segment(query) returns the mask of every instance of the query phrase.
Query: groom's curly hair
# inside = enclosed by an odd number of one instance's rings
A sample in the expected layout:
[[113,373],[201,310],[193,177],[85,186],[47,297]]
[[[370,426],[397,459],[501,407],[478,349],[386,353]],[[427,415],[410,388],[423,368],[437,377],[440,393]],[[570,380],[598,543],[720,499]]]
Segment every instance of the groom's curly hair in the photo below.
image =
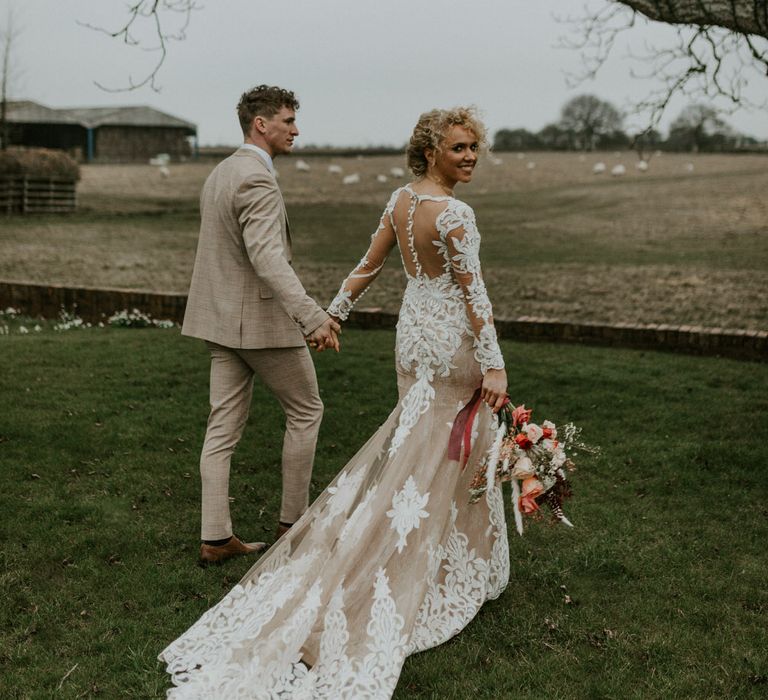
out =
[[276,86],[260,85],[242,94],[237,106],[237,112],[240,124],[244,134],[247,135],[256,116],[271,118],[280,111],[284,106],[297,111],[300,103],[293,92]]
[[482,149],[487,150],[487,131],[475,107],[458,107],[450,109],[435,109],[421,114],[412,134],[406,150],[407,165],[416,177],[423,177],[427,173],[428,162],[425,150],[439,151],[448,130],[451,126],[458,125],[467,129],[473,133]]

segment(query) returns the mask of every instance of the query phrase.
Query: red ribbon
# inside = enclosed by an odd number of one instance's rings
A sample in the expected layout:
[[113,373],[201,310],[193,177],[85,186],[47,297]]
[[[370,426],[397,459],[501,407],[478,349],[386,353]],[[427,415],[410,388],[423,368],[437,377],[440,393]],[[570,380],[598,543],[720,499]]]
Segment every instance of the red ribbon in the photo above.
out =
[[[469,402],[458,412],[454,421],[449,440],[448,451],[447,455],[449,459],[459,461],[461,458],[461,466],[462,470],[466,467],[469,457],[471,447],[472,427],[475,418],[481,404],[481,388],[477,388]],[[462,459],[462,435],[464,450]]]

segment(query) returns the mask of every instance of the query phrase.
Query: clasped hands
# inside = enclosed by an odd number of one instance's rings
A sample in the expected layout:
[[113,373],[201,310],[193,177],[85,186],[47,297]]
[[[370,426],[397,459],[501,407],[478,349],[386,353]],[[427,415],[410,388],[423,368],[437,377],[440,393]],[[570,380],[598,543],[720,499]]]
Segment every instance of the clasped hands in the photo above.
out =
[[314,348],[317,352],[321,352],[326,349],[333,349],[337,352],[341,351],[338,336],[341,331],[341,327],[337,320],[329,316],[327,320],[306,337],[309,347]]

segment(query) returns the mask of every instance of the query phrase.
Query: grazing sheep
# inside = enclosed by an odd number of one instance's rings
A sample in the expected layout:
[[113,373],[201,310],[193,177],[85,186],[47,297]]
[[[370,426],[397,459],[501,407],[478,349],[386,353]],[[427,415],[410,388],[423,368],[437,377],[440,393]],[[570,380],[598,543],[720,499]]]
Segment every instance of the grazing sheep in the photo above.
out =
[[532,161],[529,161],[526,165],[526,166],[528,170],[532,170],[536,168],[536,163]]
[[644,160],[641,160],[636,163],[636,168],[640,171],[645,173],[648,169],[648,162]]
[[308,163],[307,163],[303,160],[299,159],[296,163],[296,166],[295,166],[298,171],[302,171],[306,172],[311,170],[311,169]]
[[159,167],[159,172],[161,176],[161,177],[166,178],[170,177],[170,173],[171,175],[169,168],[165,165],[163,165]]
[[166,153],[159,153],[154,157],[149,160],[149,164],[159,166],[165,166],[169,164],[171,159],[170,155]]
[[382,183],[386,183],[388,180],[387,176],[383,174],[378,174],[376,177],[377,182]]
[[606,167],[604,163],[602,162],[597,162],[593,167],[593,173],[596,174],[601,174],[605,172],[606,171]]
[[490,159],[492,164],[496,166],[500,165],[503,163],[502,159],[497,157],[491,156]]
[[626,172],[626,167],[622,164],[617,164],[612,168],[611,173],[612,176],[623,176]]
[[360,175],[357,173],[352,173],[354,174],[347,175],[343,177],[342,182],[345,185],[356,184],[360,182]]
[[336,174],[340,174],[344,171],[343,170],[341,166],[334,164],[332,164],[328,166],[328,173]]
[[390,170],[391,177],[400,178],[405,176],[405,172],[403,168],[399,167],[393,167]]

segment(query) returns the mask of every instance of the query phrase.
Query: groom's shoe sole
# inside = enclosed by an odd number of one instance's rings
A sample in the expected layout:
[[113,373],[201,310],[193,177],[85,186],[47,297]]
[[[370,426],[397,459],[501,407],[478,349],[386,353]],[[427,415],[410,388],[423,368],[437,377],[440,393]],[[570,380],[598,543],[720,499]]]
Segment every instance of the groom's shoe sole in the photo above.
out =
[[200,566],[216,565],[220,564],[229,559],[237,556],[255,554],[261,553],[268,548],[268,544],[264,542],[245,543],[234,536],[226,544],[219,546],[201,544],[199,562]]

